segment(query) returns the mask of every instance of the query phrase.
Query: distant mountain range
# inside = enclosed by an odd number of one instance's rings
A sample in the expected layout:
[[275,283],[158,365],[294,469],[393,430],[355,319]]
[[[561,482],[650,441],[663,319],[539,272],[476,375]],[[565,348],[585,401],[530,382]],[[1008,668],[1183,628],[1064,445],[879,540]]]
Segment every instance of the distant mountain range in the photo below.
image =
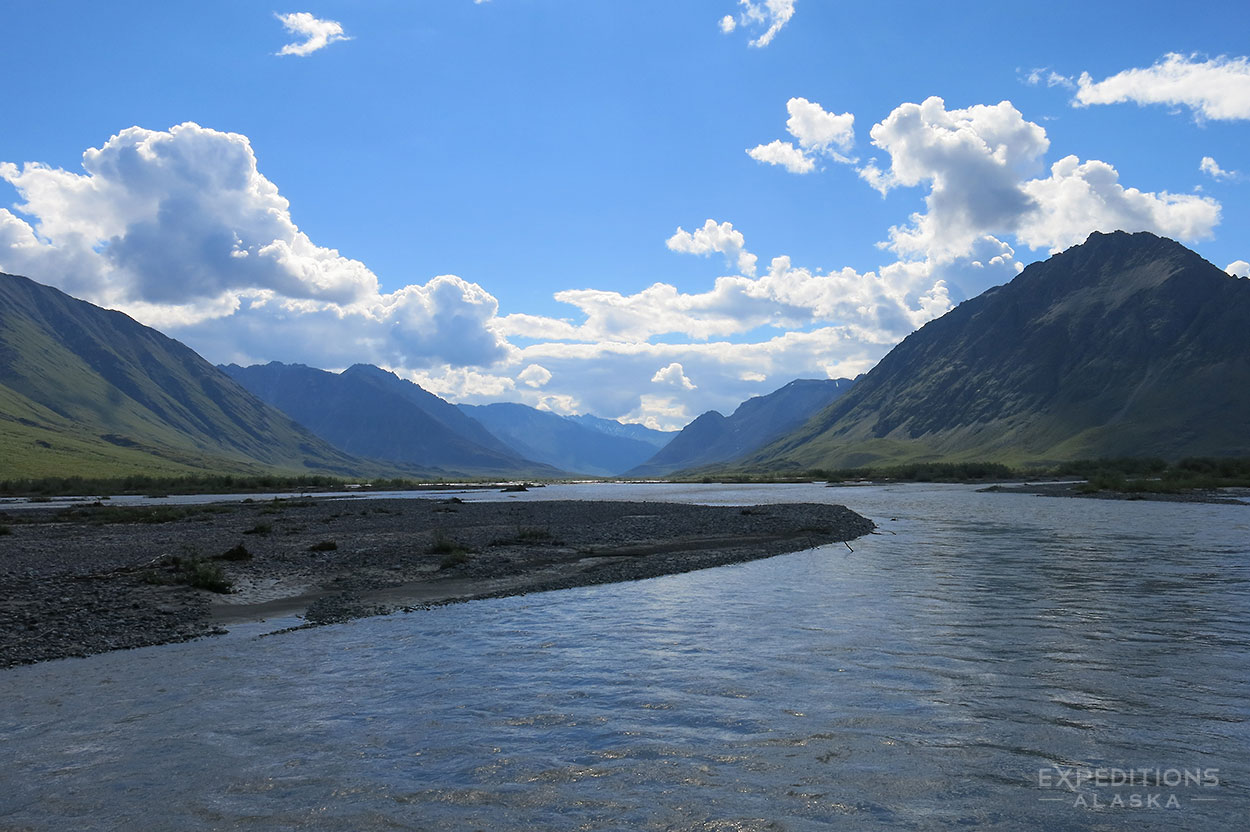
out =
[[677,435],[678,431],[661,431],[638,424],[632,423],[622,423],[616,420],[606,419],[589,414],[564,416],[569,420],[608,435],[638,440],[651,445],[657,449],[662,448],[666,445]]
[[966,302],[907,337],[845,395],[793,433],[737,461],[734,466],[754,470],[833,468],[921,461],[1000,461],[1012,464],[1117,456],[1245,456],[1250,454],[1250,280],[1234,278],[1176,242],[1147,233],[1093,233],[1085,243],[1026,268],[1015,279]]
[[554,477],[562,475],[562,470],[522,457],[453,405],[414,384],[371,365],[355,365],[338,374],[297,364],[272,363],[243,368],[232,364],[220,369],[259,398],[276,407],[336,447],[356,455],[413,464],[461,475]]
[[737,459],[800,427],[812,416],[844,395],[855,382],[848,379],[825,380],[798,379],[769,394],[747,399],[728,418],[717,411],[707,411],[689,424],[661,450],[644,463],[628,471],[628,476],[639,478],[663,477],[676,471],[716,465]]
[[318,473],[350,476],[387,467],[340,452],[274,408],[257,399],[187,347],[121,313],[100,308],[23,277],[0,274],[0,479],[54,476],[116,476],[137,473]]
[[410,382],[376,366],[359,364],[337,374],[305,366],[275,362],[243,368],[233,364],[220,368],[246,389],[282,411],[340,449],[356,455],[413,464],[475,476],[523,477],[614,476],[652,455],[667,440],[664,433],[591,416],[566,417],[520,404],[454,405]]
[[105,310],[23,277],[0,275],[0,479],[48,476],[219,473],[329,473],[347,477],[391,475],[427,476],[556,477],[567,475],[662,477],[676,472],[812,470],[929,461],[997,461],[1015,465],[1113,456],[1249,456],[1250,445],[1250,280],[1233,278],[1176,242],[1145,233],[1092,234],[1087,242],[1025,269],[1017,278],[966,302],[907,337],[868,373],[855,380],[798,380],[743,403],[728,418],[711,410],[674,435],[587,415],[567,417],[517,404],[454,405],[394,374],[366,364],[338,373],[286,364],[215,368],[183,345],[118,312]]
[[[461,410],[481,423],[489,431],[524,456],[541,461],[566,471],[595,476],[616,476],[651,457],[657,451],[657,444],[652,434],[660,434],[640,426],[627,426],[612,422],[618,428],[603,428],[602,423],[610,421],[589,417],[567,417],[515,403],[496,403],[485,405],[458,405]],[[636,427],[647,434],[631,431],[629,427]]]

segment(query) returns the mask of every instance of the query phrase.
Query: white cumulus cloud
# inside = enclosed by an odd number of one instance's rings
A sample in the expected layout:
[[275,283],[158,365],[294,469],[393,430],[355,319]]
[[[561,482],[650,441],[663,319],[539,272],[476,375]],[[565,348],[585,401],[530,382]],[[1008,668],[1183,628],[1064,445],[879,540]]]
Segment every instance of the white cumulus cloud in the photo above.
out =
[[658,370],[653,376],[650,382],[685,390],[694,390],[697,386],[685,375],[683,365],[678,362],[673,362]]
[[1215,120],[1250,120],[1250,61],[1245,57],[1230,58],[1222,56],[1205,60],[1170,52],[1150,67],[1124,70],[1101,81],[1096,81],[1087,73],[1082,73],[1078,80],[1074,105],[1084,106],[1134,102],[1140,105],[1157,104],[1188,107],[1196,117]]
[[735,264],[743,275],[755,275],[757,257],[746,250],[744,237],[741,232],[734,229],[732,223],[726,222],[718,224],[714,219],[707,219],[703,227],[689,233],[679,226],[675,234],[666,241],[667,248],[674,251],[702,255],[707,255],[713,252],[723,253],[731,264]]
[[801,97],[793,97],[787,103],[788,119],[786,123],[787,131],[798,141],[798,145],[777,140],[748,149],[748,155],[760,162],[783,166],[791,173],[803,174],[815,171],[817,158],[823,155],[845,163],[854,162],[846,156],[854,145],[854,115],[850,113],[838,114],[827,112],[818,104]]
[[1216,161],[1213,157],[1205,156],[1200,160],[1199,170],[1217,180],[1226,180],[1235,178],[1239,175],[1237,171],[1223,169]]
[[1020,218],[1016,230],[1017,237],[1031,247],[1042,247],[1057,251],[1081,242],[1093,231],[1147,231],[1188,241],[1207,238],[1220,220],[1220,205],[1209,197],[1145,192],[1119,184],[1117,171],[1109,164],[1095,160],[1081,163],[1076,156],[1068,156],[1051,165],[1051,177],[1024,182],[1021,189],[1034,200],[1037,207]]
[[506,359],[512,349],[491,327],[498,308],[494,298],[478,286],[448,274],[383,295],[376,277],[364,264],[313,242],[291,219],[288,202],[260,172],[248,138],[187,123],[162,132],[130,127],[83,154],[83,174],[35,164],[0,163],[0,177],[14,185],[24,202],[17,209],[34,224],[0,208],[0,269],[26,275],[101,305],[124,310],[144,321],[232,357],[295,360],[332,366],[368,361],[416,367],[436,361],[473,365]]
[[544,367],[538,364],[530,364],[521,372],[517,376],[518,380],[530,387],[535,389],[540,388],[547,384],[553,377],[552,373]]
[[1245,260],[1237,260],[1225,266],[1225,271],[1231,275],[1242,278],[1250,278],[1250,263]]
[[887,171],[870,164],[860,169],[860,176],[883,192],[901,186],[929,185],[925,211],[913,214],[908,224],[890,228],[889,247],[905,257],[921,256],[942,261],[968,256],[981,240],[1010,233],[1026,245],[1057,250],[1081,241],[1092,231],[1150,231],[1187,240],[1207,238],[1220,218],[1220,204],[1207,197],[1146,192],[1119,184],[1117,171],[1105,162],[1068,156],[1051,165],[1049,177],[1032,178],[1050,144],[1043,127],[1028,121],[1008,102],[948,110],[943,100],[934,96],[919,104],[902,104],[870,131],[874,144],[891,155]]
[[327,46],[332,43],[351,39],[344,32],[342,25],[338,21],[318,19],[308,12],[291,13],[275,15],[290,34],[303,37],[303,41],[286,44],[277,54],[284,55],[306,56]]
[[802,174],[813,172],[816,166],[813,158],[789,142],[775,140],[767,144],[761,144],[746,151],[755,160],[769,164],[782,166],[791,173]]
[[788,116],[787,129],[790,134],[799,140],[800,146],[806,150],[828,152],[835,147],[844,152],[848,152],[854,143],[854,115],[849,113],[837,114],[827,112],[818,104],[801,97],[793,97],[787,103]]

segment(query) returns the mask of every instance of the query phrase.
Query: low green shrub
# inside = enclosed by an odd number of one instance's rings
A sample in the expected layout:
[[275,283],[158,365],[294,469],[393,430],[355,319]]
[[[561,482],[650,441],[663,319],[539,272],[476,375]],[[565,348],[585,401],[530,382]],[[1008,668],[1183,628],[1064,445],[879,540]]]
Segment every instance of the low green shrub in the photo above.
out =
[[243,543],[240,543],[221,554],[216,559],[230,561],[242,561],[251,560],[253,557],[252,553],[245,547]]
[[439,569],[448,569],[457,567],[468,563],[469,559],[469,555],[466,550],[460,549],[449,553],[444,556],[440,563]]

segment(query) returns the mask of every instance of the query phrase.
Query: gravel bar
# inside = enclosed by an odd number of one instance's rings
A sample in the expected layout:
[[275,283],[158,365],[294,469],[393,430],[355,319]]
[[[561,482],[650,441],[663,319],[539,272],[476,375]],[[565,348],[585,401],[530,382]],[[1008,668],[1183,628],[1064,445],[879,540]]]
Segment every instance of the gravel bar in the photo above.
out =
[[102,504],[0,514],[0,576],[8,589],[0,603],[0,667],[185,640],[222,633],[233,623],[299,614],[308,626],[453,602],[652,577],[756,559],[852,539],[871,532],[875,524],[841,505],[787,504],[740,507],[610,501],[464,502],[451,499],[299,499],[183,506],[112,507]]

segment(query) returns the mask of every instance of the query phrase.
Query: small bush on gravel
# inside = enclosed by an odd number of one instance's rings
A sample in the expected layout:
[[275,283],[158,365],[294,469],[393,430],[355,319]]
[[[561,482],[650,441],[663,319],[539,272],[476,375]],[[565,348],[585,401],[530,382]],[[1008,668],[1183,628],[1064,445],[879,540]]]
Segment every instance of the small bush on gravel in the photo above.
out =
[[337,542],[333,540],[324,540],[310,546],[308,551],[315,552],[329,551],[338,550]]
[[461,549],[456,551],[446,554],[440,562],[440,570],[454,568],[468,563],[469,559],[468,553],[465,550]]
[[253,557],[252,553],[241,543],[235,546],[218,556],[217,559],[231,561],[240,561],[251,560]]
[[521,543],[530,543],[534,544],[547,542],[554,543],[559,543],[549,529],[534,527],[523,527],[518,529],[517,537],[517,541]]
[[[140,578],[144,583],[160,585],[186,585],[225,594],[231,591],[232,584],[219,564],[199,557],[184,558],[177,556],[170,556],[162,559],[157,565],[158,568],[141,573]],[[167,571],[157,571],[162,567]]]
[[12,529],[7,525],[0,525],[0,536],[4,535],[8,535],[12,534]]
[[225,575],[221,565],[207,561],[198,559],[184,563],[184,582],[193,587],[220,593],[228,593],[232,587],[232,583]]
[[251,528],[242,532],[243,534],[264,535],[269,535],[272,531],[272,525],[268,523],[259,523]]
[[432,542],[426,550],[426,554],[433,554],[450,555],[467,552],[467,548],[453,539],[447,536],[441,531],[436,531]]

